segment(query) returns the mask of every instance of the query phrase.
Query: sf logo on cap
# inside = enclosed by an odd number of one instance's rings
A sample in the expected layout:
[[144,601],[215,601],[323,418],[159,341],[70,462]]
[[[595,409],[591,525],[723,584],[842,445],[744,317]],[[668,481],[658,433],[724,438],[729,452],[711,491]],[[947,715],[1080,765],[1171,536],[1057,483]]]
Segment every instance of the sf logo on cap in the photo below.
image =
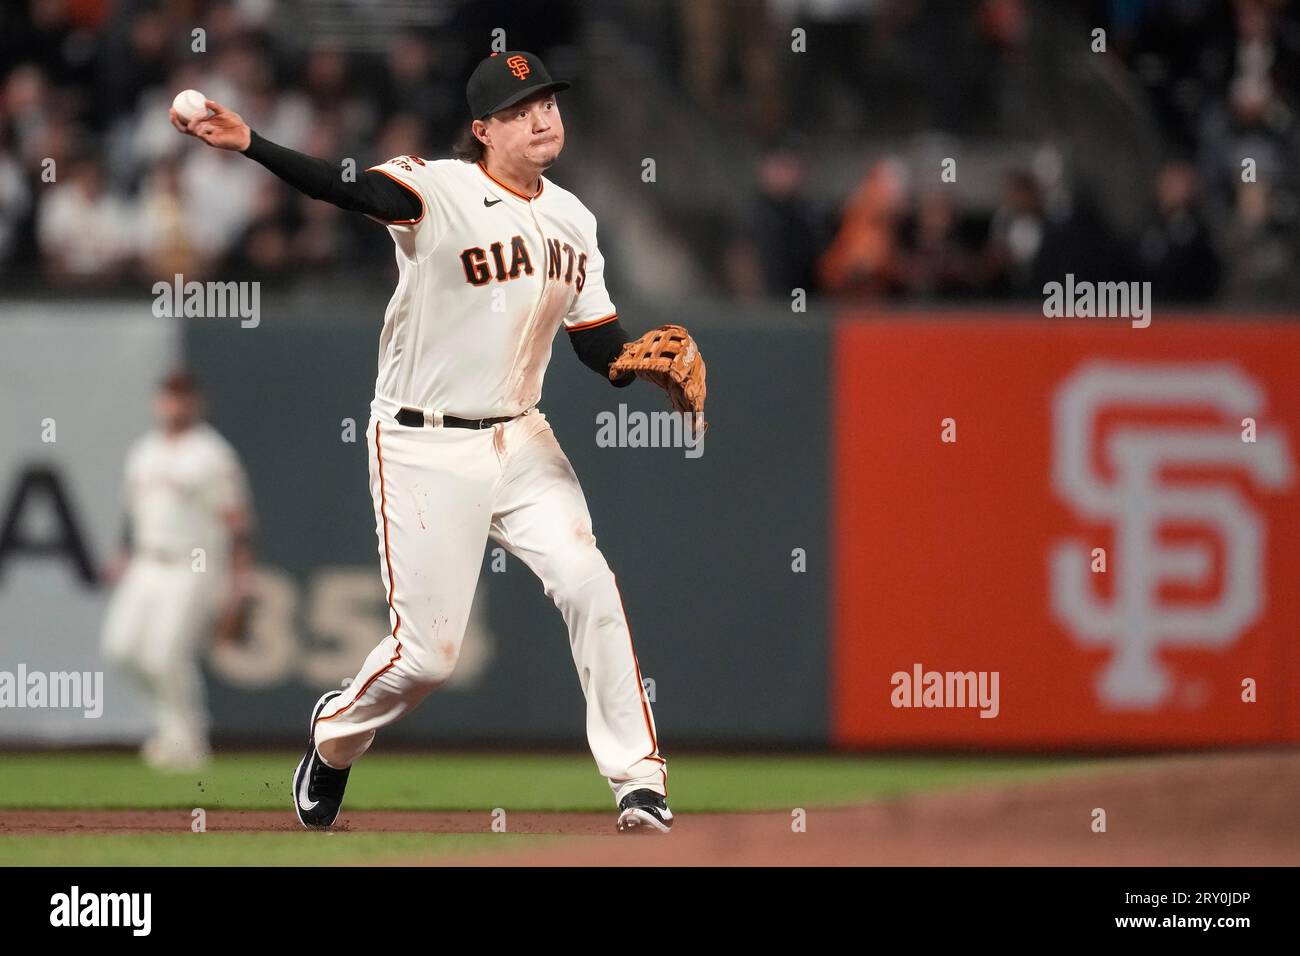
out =
[[507,61],[507,65],[510,69],[512,74],[522,81],[532,71],[526,58],[520,55],[511,56]]

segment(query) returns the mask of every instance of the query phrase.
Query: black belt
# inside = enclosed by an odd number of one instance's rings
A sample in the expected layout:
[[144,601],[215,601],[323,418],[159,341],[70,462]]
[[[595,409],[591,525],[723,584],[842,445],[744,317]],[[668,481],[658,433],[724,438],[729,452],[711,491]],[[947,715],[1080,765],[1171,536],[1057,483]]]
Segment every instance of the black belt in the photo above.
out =
[[[511,421],[515,416],[508,416],[478,419],[468,419],[445,415],[442,420],[443,426],[448,427],[475,429],[483,429],[493,425]],[[402,407],[395,417],[396,421],[403,426],[412,427],[423,427],[425,423],[425,413],[418,409]]]

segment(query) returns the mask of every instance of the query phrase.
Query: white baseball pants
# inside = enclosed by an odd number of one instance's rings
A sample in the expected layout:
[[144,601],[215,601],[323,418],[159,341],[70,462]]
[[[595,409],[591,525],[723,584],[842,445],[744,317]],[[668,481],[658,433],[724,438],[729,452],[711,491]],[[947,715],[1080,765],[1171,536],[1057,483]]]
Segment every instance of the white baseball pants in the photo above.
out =
[[215,624],[228,577],[218,570],[194,571],[189,560],[164,561],[138,556],[132,558],[110,600],[103,631],[103,652],[108,661],[133,673],[149,697],[154,708],[155,732],[145,746],[146,757],[162,765],[193,766],[209,757],[208,723],[199,658]]
[[586,734],[599,771],[610,783],[616,802],[633,789],[647,788],[666,795],[666,761],[659,755],[654,722],[633,649],[629,627],[615,579],[594,539],[589,512],[579,482],[543,414],[535,409],[508,422],[480,430],[397,424],[395,404],[376,398],[369,424],[370,479],[383,582],[389,602],[391,631],[368,656],[350,686],[326,707],[315,726],[318,753],[329,766],[347,767],[371,746],[376,730],[400,718],[451,675],[459,655],[487,540],[499,543],[533,570],[564,618],[587,709]]

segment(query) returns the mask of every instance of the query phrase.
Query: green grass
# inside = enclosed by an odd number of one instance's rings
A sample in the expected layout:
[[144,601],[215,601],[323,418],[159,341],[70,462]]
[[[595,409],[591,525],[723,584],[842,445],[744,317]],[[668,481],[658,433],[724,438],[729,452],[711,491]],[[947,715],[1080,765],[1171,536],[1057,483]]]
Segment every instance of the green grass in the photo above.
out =
[[544,836],[489,834],[347,833],[302,833],[212,833],[175,835],[157,834],[110,834],[71,836],[24,836],[0,837],[0,867],[25,866],[83,867],[88,866],[281,866],[381,864],[431,860],[436,857],[498,851],[507,846],[514,849],[535,848],[557,838]]
[[[671,759],[669,784],[673,809],[678,814],[843,805],[928,791],[1035,779],[1098,768],[1104,762],[1056,759],[806,756],[684,756]],[[383,862],[540,845],[563,838],[512,834],[316,833],[290,831],[270,833],[89,834],[0,836],[0,865],[329,865]],[[238,809],[283,811],[290,820],[289,780],[299,755],[291,753],[240,753],[221,756],[201,774],[165,775],[148,770],[133,755],[113,753],[0,754],[0,813],[19,808],[70,809]],[[509,811],[552,810],[610,812],[612,824],[613,798],[588,755],[372,754],[359,762],[348,785],[348,810],[391,809]]]
[[[748,810],[843,804],[934,789],[1038,777],[1096,763],[1055,759],[877,757],[783,756],[682,756],[669,761],[669,787],[676,812]],[[151,772],[129,753],[0,755],[0,808],[164,808],[285,809],[289,802],[289,782],[299,754],[242,753],[222,756],[201,773],[178,775]],[[349,782],[347,805],[350,809],[467,810],[500,807],[517,810],[606,811],[612,809],[612,795],[587,755],[414,754],[372,755],[359,762]]]

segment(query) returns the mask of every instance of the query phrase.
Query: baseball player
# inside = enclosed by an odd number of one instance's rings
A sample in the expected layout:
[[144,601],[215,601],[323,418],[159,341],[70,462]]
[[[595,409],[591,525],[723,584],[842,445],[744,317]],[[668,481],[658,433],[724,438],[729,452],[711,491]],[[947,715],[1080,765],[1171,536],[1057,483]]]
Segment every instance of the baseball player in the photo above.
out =
[[595,218],[574,195],[542,176],[564,147],[564,129],[555,95],[570,84],[552,80],[539,58],[527,51],[494,54],[477,65],[466,87],[472,123],[453,160],[396,157],[348,181],[329,163],[271,143],[251,130],[238,115],[209,99],[209,117],[172,118],[173,125],[213,146],[242,152],[306,194],[385,223],[396,247],[399,281],[385,312],[368,434],[371,495],[391,628],[344,690],[324,693],[311,713],[309,746],[293,777],[294,806],[304,827],[329,827],[340,811],[350,767],[370,747],[377,731],[407,713],[453,673],[488,538],[522,560],[539,578],[565,620],[587,709],[586,732],[597,765],[613,790],[619,830],[670,831],[666,770],[616,582],[593,537],[591,519],[579,482],[538,404],[555,334],[562,325],[580,360],[621,388],[640,376],[666,388],[676,407],[703,428],[704,364],[685,329],[667,326],[629,343],[605,286]]
[[231,638],[250,587],[251,565],[249,494],[244,470],[229,443],[201,417],[203,403],[191,375],[176,371],[165,380],[154,399],[158,427],[138,441],[128,453],[125,477],[127,524],[123,550],[107,575],[117,582],[105,620],[102,645],[106,659],[135,675],[154,706],[155,730],[142,746],[142,757],[149,765],[162,770],[194,770],[211,756],[199,657],[209,637]]

